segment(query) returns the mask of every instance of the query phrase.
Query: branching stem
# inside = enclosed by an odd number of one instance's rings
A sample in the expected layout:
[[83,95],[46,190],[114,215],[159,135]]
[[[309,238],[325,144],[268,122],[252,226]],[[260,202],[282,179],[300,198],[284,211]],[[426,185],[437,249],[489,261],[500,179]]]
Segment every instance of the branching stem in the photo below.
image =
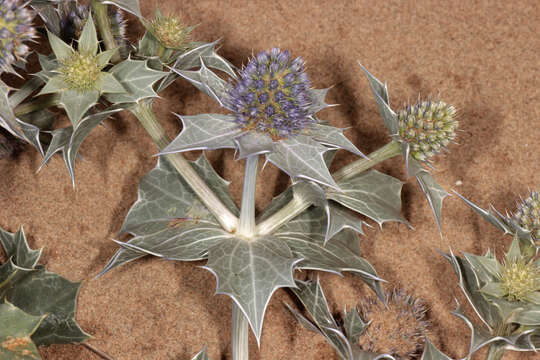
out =
[[105,353],[89,344],[85,342],[81,344],[81,345],[86,348],[100,357],[105,360],[114,360],[114,359]]
[[[188,161],[179,153],[167,154],[166,157],[174,167],[180,174],[209,210],[210,210],[226,231],[233,232],[237,229],[238,219],[223,203],[209,187],[206,183],[195,171]],[[170,143],[171,139],[167,135],[152,110],[152,106],[151,102],[142,102],[130,109],[150,135],[157,147],[161,150]]]
[[[336,181],[340,181],[350,179],[383,161],[401,154],[400,144],[394,141],[392,141],[379,149],[368,155],[368,159],[361,159],[347,165],[334,173],[333,176]],[[311,206],[313,204],[308,200],[294,198],[280,210],[257,225],[256,230],[257,236],[270,234],[285,223],[298,215]]]
[[496,342],[489,344],[488,354],[487,352],[486,360],[501,360],[505,352],[504,348],[502,347],[500,343]]

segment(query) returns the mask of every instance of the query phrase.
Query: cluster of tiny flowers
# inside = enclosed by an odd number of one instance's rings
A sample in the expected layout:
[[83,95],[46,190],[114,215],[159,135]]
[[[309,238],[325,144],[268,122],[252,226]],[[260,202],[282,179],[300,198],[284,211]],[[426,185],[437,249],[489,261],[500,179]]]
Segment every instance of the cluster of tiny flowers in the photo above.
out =
[[437,102],[428,101],[420,102],[416,104],[408,107],[398,112],[399,132],[401,139],[410,144],[410,155],[415,159],[421,161],[425,161],[437,154],[455,138],[459,122],[455,119],[456,115],[456,111],[454,107],[441,101]]
[[363,319],[370,322],[366,330],[359,338],[359,345],[363,350],[378,353],[390,354],[397,359],[403,360],[417,358],[421,352],[424,344],[429,324],[426,318],[427,309],[422,301],[407,294],[401,290],[397,289],[386,295],[387,308],[375,297],[370,297],[363,301],[360,308]]
[[281,138],[287,138],[295,133],[304,129],[315,121],[309,114],[309,108],[311,104],[311,97],[309,92],[310,82],[308,77],[304,70],[304,62],[300,57],[292,60],[288,51],[282,51],[276,47],[268,51],[260,52],[257,56],[252,58],[240,73],[241,77],[235,86],[229,89],[227,105],[235,114],[236,121],[245,130],[254,130],[267,133],[275,140]]
[[17,61],[24,58],[29,52],[29,47],[24,44],[25,41],[32,40],[35,36],[35,30],[32,24],[34,13],[30,10],[22,6],[20,0],[0,0],[0,70],[4,70],[9,69],[12,64]]
[[152,32],[164,47],[173,49],[177,49],[185,47],[189,41],[190,29],[184,26],[179,19],[173,16],[169,16],[167,17],[157,17],[151,22]]
[[500,275],[501,284],[504,292],[504,296],[510,301],[524,301],[528,295],[540,290],[540,270],[536,267],[534,263],[527,263],[522,260],[519,260],[514,262],[510,262],[504,265],[504,269]]
[[83,92],[93,89],[101,71],[98,65],[97,57],[93,55],[80,53],[81,52],[76,52],[70,57],[63,61],[58,71],[63,75],[63,79],[72,90]]
[[531,232],[532,235],[535,240],[540,240],[540,193],[534,190],[527,199],[522,202],[519,206],[513,217],[515,222],[520,226],[525,229]]

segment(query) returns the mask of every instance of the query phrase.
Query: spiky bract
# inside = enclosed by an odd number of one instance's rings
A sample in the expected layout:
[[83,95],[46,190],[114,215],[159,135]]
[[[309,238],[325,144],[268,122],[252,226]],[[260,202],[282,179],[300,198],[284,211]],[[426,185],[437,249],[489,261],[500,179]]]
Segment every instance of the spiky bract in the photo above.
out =
[[399,134],[401,140],[409,144],[410,148],[410,155],[415,159],[421,161],[426,161],[437,154],[455,138],[458,125],[456,118],[456,111],[454,107],[441,101],[418,101],[418,104],[410,105],[398,112]]
[[359,345],[364,350],[384,354],[389,354],[400,360],[416,358],[420,354],[424,345],[429,324],[426,318],[427,309],[422,301],[400,290],[395,290],[386,294],[388,308],[376,297],[367,298],[360,304],[359,309],[364,321],[371,323],[359,338]]
[[13,71],[12,64],[20,60],[24,60],[29,53],[30,49],[23,43],[33,39],[36,35],[32,22],[34,16],[34,12],[24,7],[21,1],[17,0],[0,0],[0,71]]
[[531,234],[535,240],[540,241],[540,193],[537,191],[532,191],[528,198],[518,205],[517,211],[514,213],[513,218],[516,223],[523,228],[531,232]]
[[503,269],[499,276],[504,296],[508,301],[528,301],[531,295],[540,290],[540,269],[532,262],[527,262],[522,259],[519,259],[505,263]]
[[192,28],[184,25],[183,24],[180,19],[174,16],[163,16],[158,11],[155,18],[150,25],[150,29],[152,33],[156,38],[165,48],[176,49],[183,49],[188,45]]
[[304,63],[301,58],[291,59],[289,52],[274,48],[269,51],[261,52],[250,60],[240,73],[241,77],[236,84],[228,92],[229,98],[227,104],[236,115],[236,120],[244,130],[254,130],[267,133],[275,140],[279,138],[286,138],[304,129],[316,121],[310,116],[309,109],[311,98],[309,93],[310,81],[304,70]]
[[68,58],[60,63],[61,65],[58,70],[62,74],[64,82],[73,90],[77,90],[81,92],[89,91],[94,89],[98,78],[101,72],[101,69],[98,63],[96,55],[88,54],[79,52],[75,52]]

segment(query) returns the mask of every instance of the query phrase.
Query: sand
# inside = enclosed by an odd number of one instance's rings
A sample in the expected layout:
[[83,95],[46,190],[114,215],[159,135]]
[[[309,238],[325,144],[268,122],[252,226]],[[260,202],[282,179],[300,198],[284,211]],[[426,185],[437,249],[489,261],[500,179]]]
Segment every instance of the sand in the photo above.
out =
[[[363,152],[368,153],[384,145],[389,140],[368,85],[356,61],[363,63],[375,76],[388,83],[392,104],[397,107],[420,96],[434,96],[457,106],[462,132],[448,154],[437,159],[435,177],[448,190],[454,189],[484,207],[492,202],[499,210],[513,210],[518,197],[539,186],[540,160],[537,144],[540,137],[539,5],[537,1],[452,1],[448,2],[360,1],[160,1],[140,0],[144,16],[150,17],[156,4],[166,13],[179,13],[187,24],[199,24],[193,35],[202,42],[222,38],[221,53],[239,67],[252,53],[278,45],[305,59],[314,88],[333,86],[328,100],[341,105],[321,112],[321,117],[336,126],[350,128],[346,133]],[[200,267],[205,262],[183,263],[146,258],[113,271],[100,279],[93,279],[119,246],[113,243],[125,215],[137,197],[137,181],[155,166],[155,146],[134,117],[124,112],[93,132],[80,149],[84,159],[76,165],[76,185],[73,189],[61,157],[56,157],[39,173],[40,156],[28,146],[16,158],[0,160],[0,227],[14,232],[23,224],[32,247],[45,249],[42,261],[49,269],[73,280],[83,280],[76,317],[80,325],[94,336],[90,343],[116,359],[175,360],[189,359],[206,344],[211,359],[230,359],[230,298],[214,295],[215,276]],[[430,339],[453,358],[466,356],[469,332],[462,322],[450,314],[455,305],[454,298],[465,304],[453,270],[437,251],[484,253],[489,247],[501,254],[512,240],[478,217],[455,196],[445,201],[441,238],[424,197],[414,180],[403,186],[403,212],[415,229],[386,223],[381,230],[375,226],[360,238],[363,253],[391,288],[397,286],[424,300],[429,307]],[[267,309],[260,349],[252,335],[250,339],[251,359],[338,359],[322,337],[304,330],[285,309],[282,302],[295,303],[286,290],[277,291]],[[186,115],[220,111],[217,105],[186,82],[179,80],[156,103],[157,116],[173,137],[182,127],[172,112]],[[319,274],[333,312],[356,304],[370,292],[356,277]],[[207,154],[220,174],[232,182],[231,192],[238,203],[244,162],[232,160],[231,151],[212,151]],[[288,178],[269,165],[258,184],[257,211],[261,210],[287,186]],[[99,359],[96,355],[75,344],[42,349],[44,360]],[[401,158],[394,158],[376,168],[406,181]],[[142,27],[131,18],[129,32],[132,39],[142,34]],[[336,169],[355,158],[343,152],[337,156]],[[532,360],[534,355],[507,354],[505,360]],[[316,277],[317,273],[298,275]]]

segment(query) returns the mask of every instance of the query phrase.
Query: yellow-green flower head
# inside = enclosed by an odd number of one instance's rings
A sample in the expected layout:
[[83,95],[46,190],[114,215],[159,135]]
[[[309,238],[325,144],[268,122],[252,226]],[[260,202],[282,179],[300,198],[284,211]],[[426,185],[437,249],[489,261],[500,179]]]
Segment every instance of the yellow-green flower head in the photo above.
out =
[[179,18],[172,16],[163,16],[158,11],[154,20],[150,24],[150,29],[149,29],[156,38],[165,48],[176,49],[184,49],[187,45],[189,41],[192,28],[183,25]]
[[62,75],[65,82],[68,85],[69,89],[76,90],[82,92],[88,91],[94,89],[101,72],[101,69],[98,63],[97,56],[78,52],[74,52],[71,56],[66,59],[61,61],[61,65],[58,70]]
[[458,125],[456,118],[456,111],[454,107],[441,101],[419,101],[414,105],[410,105],[398,112],[399,134],[401,140],[409,144],[410,148],[410,155],[415,159],[419,161],[426,161],[437,154],[455,138]]
[[504,293],[504,297],[511,301],[527,301],[532,302],[531,300],[536,293],[540,291],[540,269],[538,269],[534,262],[526,262],[522,259],[518,259],[513,261],[508,262],[504,265],[499,277],[501,283],[501,287]]
[[0,71],[13,71],[11,65],[18,60],[23,60],[28,54],[30,50],[28,46],[23,43],[32,40],[36,35],[32,22],[34,16],[34,12],[28,9],[18,0],[0,0]]
[[516,212],[514,213],[513,218],[516,223],[523,228],[531,232],[532,237],[538,242],[540,239],[540,193],[536,191],[532,191],[529,197],[520,204],[519,204]]

